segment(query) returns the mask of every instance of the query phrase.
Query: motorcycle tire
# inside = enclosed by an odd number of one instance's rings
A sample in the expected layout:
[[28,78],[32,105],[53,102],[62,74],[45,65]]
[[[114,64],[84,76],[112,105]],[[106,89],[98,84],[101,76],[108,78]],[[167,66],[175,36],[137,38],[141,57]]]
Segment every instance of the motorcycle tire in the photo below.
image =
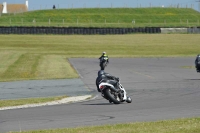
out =
[[106,66],[106,62],[101,62],[100,64],[101,70],[104,70]]
[[129,103],[133,102],[132,101],[131,97],[127,97],[127,98],[126,102]]
[[104,68],[105,67],[101,66],[101,70],[104,70]]
[[110,89],[106,89],[104,92],[104,94],[105,94],[108,99],[109,97],[109,100],[115,104],[120,104],[121,102],[114,98],[114,96],[110,93]]

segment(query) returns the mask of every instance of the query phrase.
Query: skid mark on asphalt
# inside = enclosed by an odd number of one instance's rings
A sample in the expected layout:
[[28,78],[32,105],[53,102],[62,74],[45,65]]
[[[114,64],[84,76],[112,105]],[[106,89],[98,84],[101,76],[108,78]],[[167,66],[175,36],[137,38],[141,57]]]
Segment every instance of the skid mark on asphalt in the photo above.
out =
[[145,74],[132,70],[131,71],[131,72],[136,73],[136,74],[144,76],[151,79],[155,79],[155,77]]

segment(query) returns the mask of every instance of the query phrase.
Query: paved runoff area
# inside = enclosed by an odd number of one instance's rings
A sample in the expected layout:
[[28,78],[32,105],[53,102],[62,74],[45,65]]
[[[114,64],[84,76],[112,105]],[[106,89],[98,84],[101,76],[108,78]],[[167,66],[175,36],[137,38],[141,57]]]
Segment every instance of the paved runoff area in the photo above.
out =
[[71,96],[75,96],[86,95],[91,94],[91,92],[81,79],[59,79],[57,80],[33,80],[25,81],[5,82],[0,82],[0,89],[1,93],[0,94],[0,98],[1,100],[12,99],[33,98],[40,97],[62,96],[63,95]]

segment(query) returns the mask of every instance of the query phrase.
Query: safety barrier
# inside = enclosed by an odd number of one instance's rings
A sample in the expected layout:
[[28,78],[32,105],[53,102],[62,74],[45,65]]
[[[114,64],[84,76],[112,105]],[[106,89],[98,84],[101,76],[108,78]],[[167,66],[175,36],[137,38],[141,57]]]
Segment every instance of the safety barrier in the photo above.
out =
[[187,28],[161,28],[161,33],[165,34],[174,33],[187,33]]
[[70,34],[81,34],[83,35],[98,34],[104,35],[109,34],[124,34],[141,33],[161,33],[161,29],[158,27],[145,27],[127,28],[92,28],[94,27],[89,28],[73,27],[0,27],[0,34]]
[[84,35],[99,34],[103,35],[110,34],[124,34],[143,33],[150,33],[148,34],[157,33],[179,33],[200,34],[200,27],[181,28],[169,28],[151,27],[144,27],[126,28],[90,28],[72,27],[0,27],[0,34],[66,34],[70,35],[77,34]]
[[161,28],[161,33],[163,34],[176,33],[180,33],[195,34],[200,34],[200,27],[191,27],[189,28]]
[[188,33],[199,34],[200,34],[200,27],[194,27],[192,28],[188,28],[187,31]]

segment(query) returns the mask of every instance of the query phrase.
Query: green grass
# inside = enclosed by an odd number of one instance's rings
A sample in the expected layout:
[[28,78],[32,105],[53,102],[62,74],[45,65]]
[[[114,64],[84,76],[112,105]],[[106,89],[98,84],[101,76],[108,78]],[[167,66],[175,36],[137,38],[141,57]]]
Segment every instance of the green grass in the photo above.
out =
[[[23,13],[15,14],[3,14],[0,18],[0,25],[5,26],[61,26],[96,27],[142,27],[146,26],[159,27],[181,27],[200,26],[200,13],[190,8],[87,8],[83,9],[66,9],[48,10],[44,10],[32,11]],[[132,23],[133,20],[135,20],[135,24]]]
[[70,36],[56,35],[0,35],[0,54],[1,58],[0,69],[0,81],[26,80],[35,79],[50,79],[73,78],[78,78],[78,75],[68,61],[68,58],[78,57],[82,58],[86,58],[90,57],[97,58],[101,55],[102,51],[106,51],[110,58],[119,57],[121,58],[126,57],[166,57],[189,56],[196,56],[199,52],[200,47],[199,42],[199,34],[132,34],[130,35],[90,35],[92,36],[77,35]]
[[60,100],[67,97],[68,96],[56,96],[58,97],[53,97],[37,98],[29,98],[25,99],[9,100],[0,100],[0,108],[3,107],[17,106],[21,105],[32,104],[42,103],[54,101]]
[[[53,55],[44,54],[38,53],[40,54],[30,53],[24,53],[19,52],[19,53],[16,51],[14,56],[12,51],[10,54],[6,54],[11,57],[9,58],[3,58],[2,60],[3,64],[1,64],[0,75],[0,81],[22,80],[37,79],[52,79],[71,78],[78,78],[78,75],[68,62],[67,57],[63,55],[59,55],[51,54]],[[1,51],[0,55],[2,55]],[[6,52],[9,53],[9,51]],[[20,57],[19,55],[21,53]]]
[[200,118],[189,118],[187,119],[181,119],[164,121],[148,122],[142,122],[132,123],[122,124],[110,125],[100,126],[84,127],[72,128],[62,129],[42,130],[35,131],[31,131],[21,132],[24,133],[124,133],[122,132],[127,133],[199,133],[200,131]]

